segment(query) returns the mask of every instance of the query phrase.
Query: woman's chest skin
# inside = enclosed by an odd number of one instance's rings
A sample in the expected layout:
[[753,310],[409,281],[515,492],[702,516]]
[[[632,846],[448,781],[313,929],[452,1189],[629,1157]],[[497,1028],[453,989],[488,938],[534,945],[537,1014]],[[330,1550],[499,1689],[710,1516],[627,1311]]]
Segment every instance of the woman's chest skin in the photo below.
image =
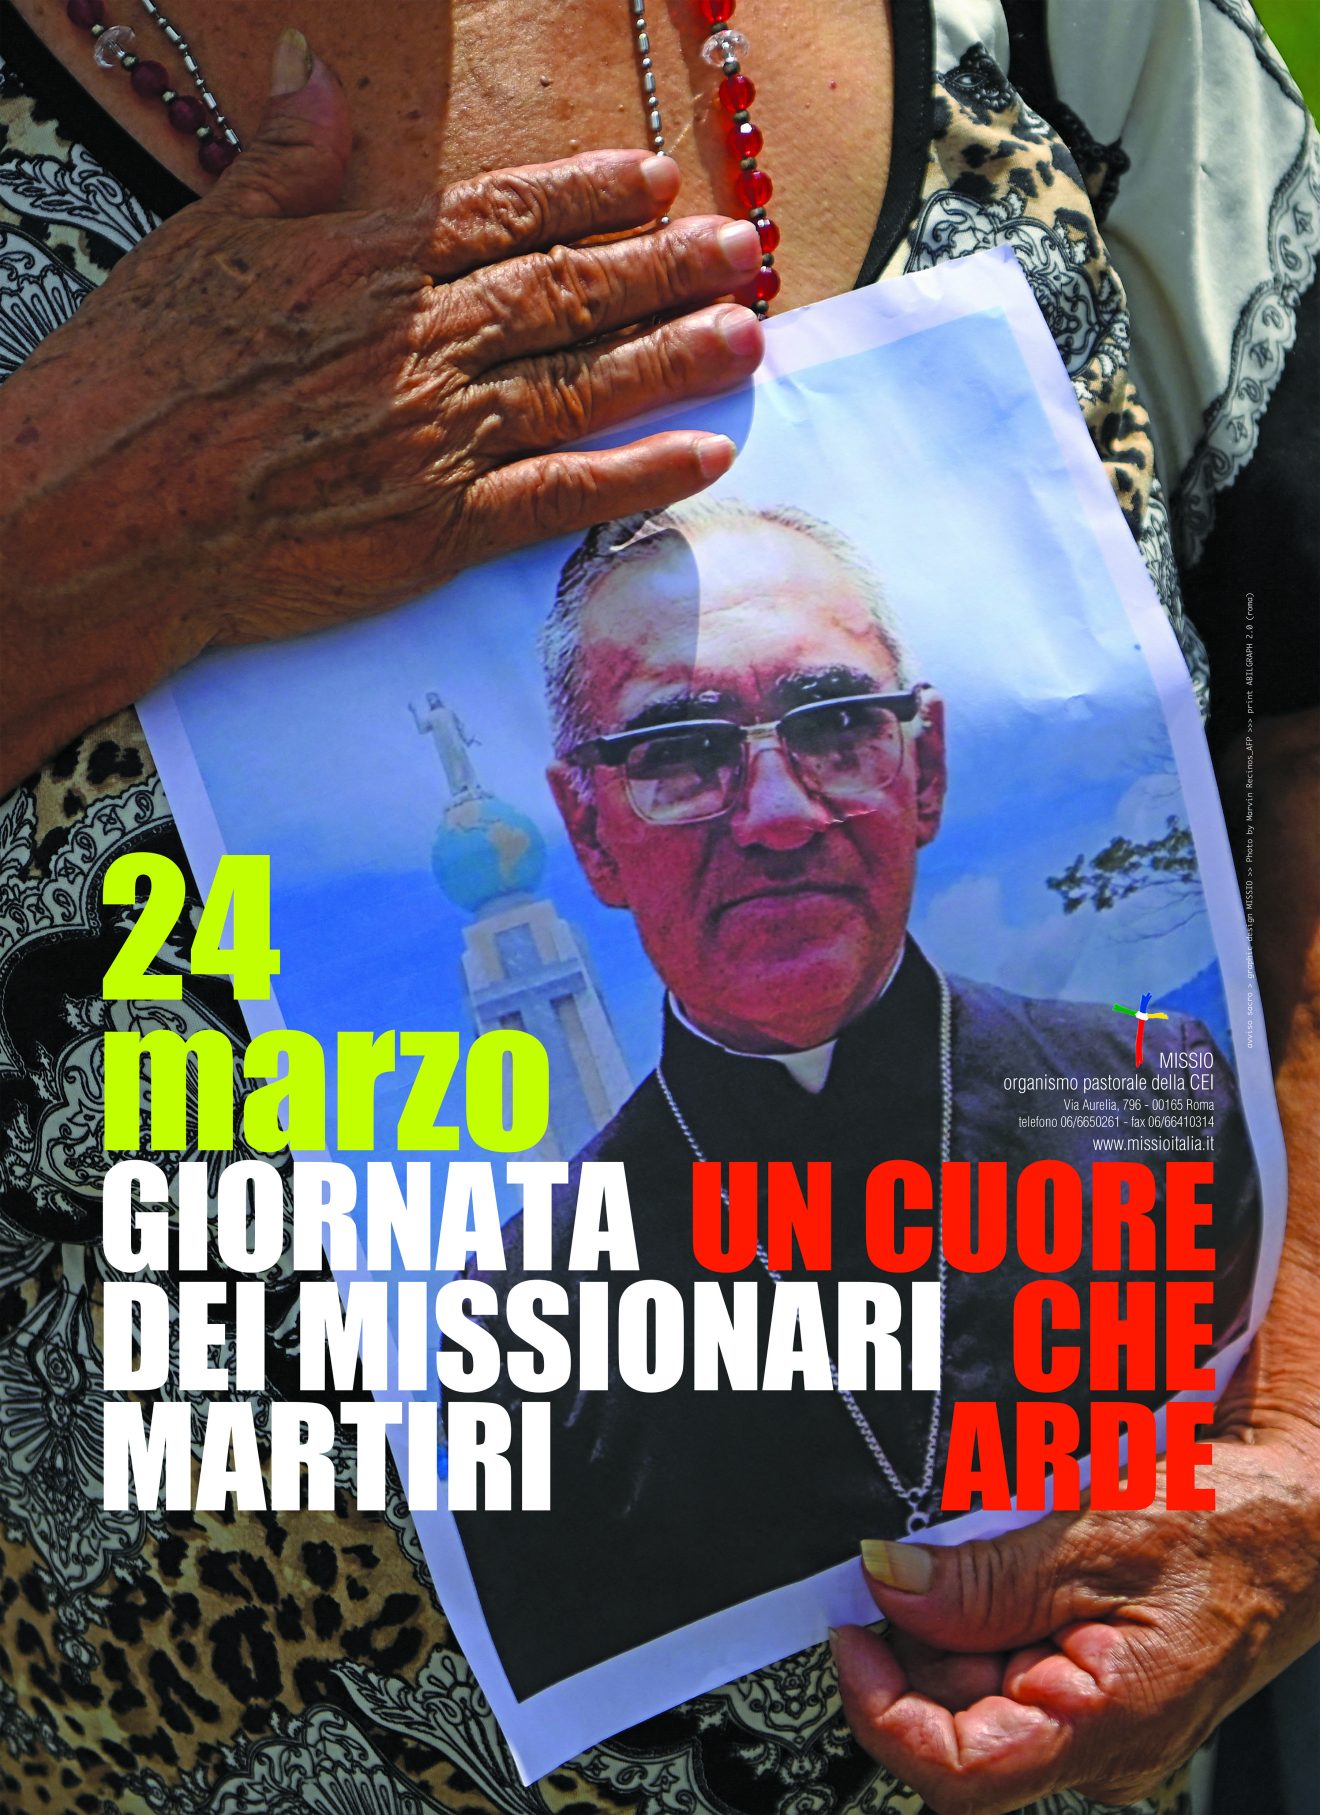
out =
[[[341,77],[352,109],[356,145],[345,200],[361,207],[403,202],[480,171],[556,158],[589,148],[648,145],[630,0],[555,0],[536,8],[515,0],[395,0],[387,10],[345,0],[273,6],[270,0],[228,0],[223,9],[180,0],[169,9],[242,139],[254,133],[267,90],[271,50],[281,29],[296,25]],[[874,230],[889,165],[892,58],[887,0],[838,0],[828,9],[807,8],[800,0],[741,0],[734,23],[750,40],[743,68],[757,86],[751,116],[765,136],[760,162],[776,185],[769,209],[783,233],[776,261],[784,284],[776,312],[851,287]],[[684,173],[677,213],[742,212],[731,190],[738,166],[725,141],[728,117],[715,99],[721,75],[699,56],[705,27],[695,0],[650,0],[647,22],[667,146]],[[162,108],[137,99],[122,71],[101,72],[92,62],[90,36],[69,23],[60,0],[18,0],[19,10],[103,107],[185,182],[199,182],[193,147],[170,130]],[[139,56],[155,58],[185,79],[177,58],[135,0],[108,0],[106,21],[133,25]]]

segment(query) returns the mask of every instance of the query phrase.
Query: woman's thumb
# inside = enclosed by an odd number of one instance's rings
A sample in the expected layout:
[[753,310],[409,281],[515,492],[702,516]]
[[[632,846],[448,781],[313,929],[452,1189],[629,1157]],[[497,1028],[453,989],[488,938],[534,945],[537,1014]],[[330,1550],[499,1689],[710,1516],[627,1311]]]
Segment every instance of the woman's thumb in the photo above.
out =
[[984,1652],[1014,1649],[1043,1639],[1073,1621],[1106,1617],[1125,1597],[1129,1549],[1133,1539],[1105,1525],[1096,1515],[1053,1515],[992,1540],[972,1540],[950,1547],[864,1540],[861,1547],[866,1579],[879,1608],[903,1631],[943,1650]]
[[291,29],[282,34],[273,53],[270,94],[256,133],[205,201],[209,207],[253,217],[298,216],[331,210],[340,199],[351,146],[351,131],[347,101],[337,79],[311,50],[301,32]]

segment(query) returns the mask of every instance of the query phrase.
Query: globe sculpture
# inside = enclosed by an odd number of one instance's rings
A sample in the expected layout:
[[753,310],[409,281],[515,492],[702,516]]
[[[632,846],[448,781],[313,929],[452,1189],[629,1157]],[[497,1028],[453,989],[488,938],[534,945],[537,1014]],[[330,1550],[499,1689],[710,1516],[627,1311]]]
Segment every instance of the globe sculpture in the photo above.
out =
[[517,809],[493,796],[482,786],[468,751],[479,741],[468,732],[457,712],[432,690],[410,707],[419,733],[431,737],[442,766],[449,796],[432,848],[431,871],[445,896],[472,915],[505,898],[529,895],[539,886],[545,863],[545,843],[535,824]]
[[473,915],[508,896],[532,894],[543,876],[546,852],[543,837],[534,823],[517,809],[490,795],[476,795],[450,805],[445,811],[434,840],[431,856],[432,872],[439,887],[450,900]]

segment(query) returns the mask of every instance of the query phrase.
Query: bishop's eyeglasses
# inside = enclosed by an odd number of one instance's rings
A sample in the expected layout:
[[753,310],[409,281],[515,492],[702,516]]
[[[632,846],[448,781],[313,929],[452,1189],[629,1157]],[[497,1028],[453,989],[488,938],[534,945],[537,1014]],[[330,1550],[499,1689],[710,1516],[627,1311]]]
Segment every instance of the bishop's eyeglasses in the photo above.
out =
[[844,819],[874,810],[899,773],[903,758],[903,727],[918,717],[925,682],[903,692],[860,694],[811,702],[795,707],[775,721],[749,725],[718,718],[691,718],[594,737],[569,751],[569,760],[580,768],[605,767],[620,770],[631,807],[643,820],[660,825],[690,824],[719,817],[733,810],[746,781],[751,744],[775,743],[802,789]]

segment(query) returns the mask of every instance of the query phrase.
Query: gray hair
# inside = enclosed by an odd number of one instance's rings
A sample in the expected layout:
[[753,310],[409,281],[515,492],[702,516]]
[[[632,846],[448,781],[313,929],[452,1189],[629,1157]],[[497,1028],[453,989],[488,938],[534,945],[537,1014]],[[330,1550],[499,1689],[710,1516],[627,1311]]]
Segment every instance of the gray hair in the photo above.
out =
[[561,758],[602,729],[587,718],[584,699],[581,624],[582,608],[595,586],[608,575],[663,553],[674,535],[686,540],[706,530],[755,528],[772,525],[802,534],[828,553],[849,577],[869,611],[881,641],[895,665],[899,687],[908,686],[909,660],[878,576],[856,546],[836,528],[802,510],[789,506],[756,507],[734,499],[693,499],[653,514],[637,513],[594,526],[563,565],[553,605],[540,633],[539,645],[556,754]]

